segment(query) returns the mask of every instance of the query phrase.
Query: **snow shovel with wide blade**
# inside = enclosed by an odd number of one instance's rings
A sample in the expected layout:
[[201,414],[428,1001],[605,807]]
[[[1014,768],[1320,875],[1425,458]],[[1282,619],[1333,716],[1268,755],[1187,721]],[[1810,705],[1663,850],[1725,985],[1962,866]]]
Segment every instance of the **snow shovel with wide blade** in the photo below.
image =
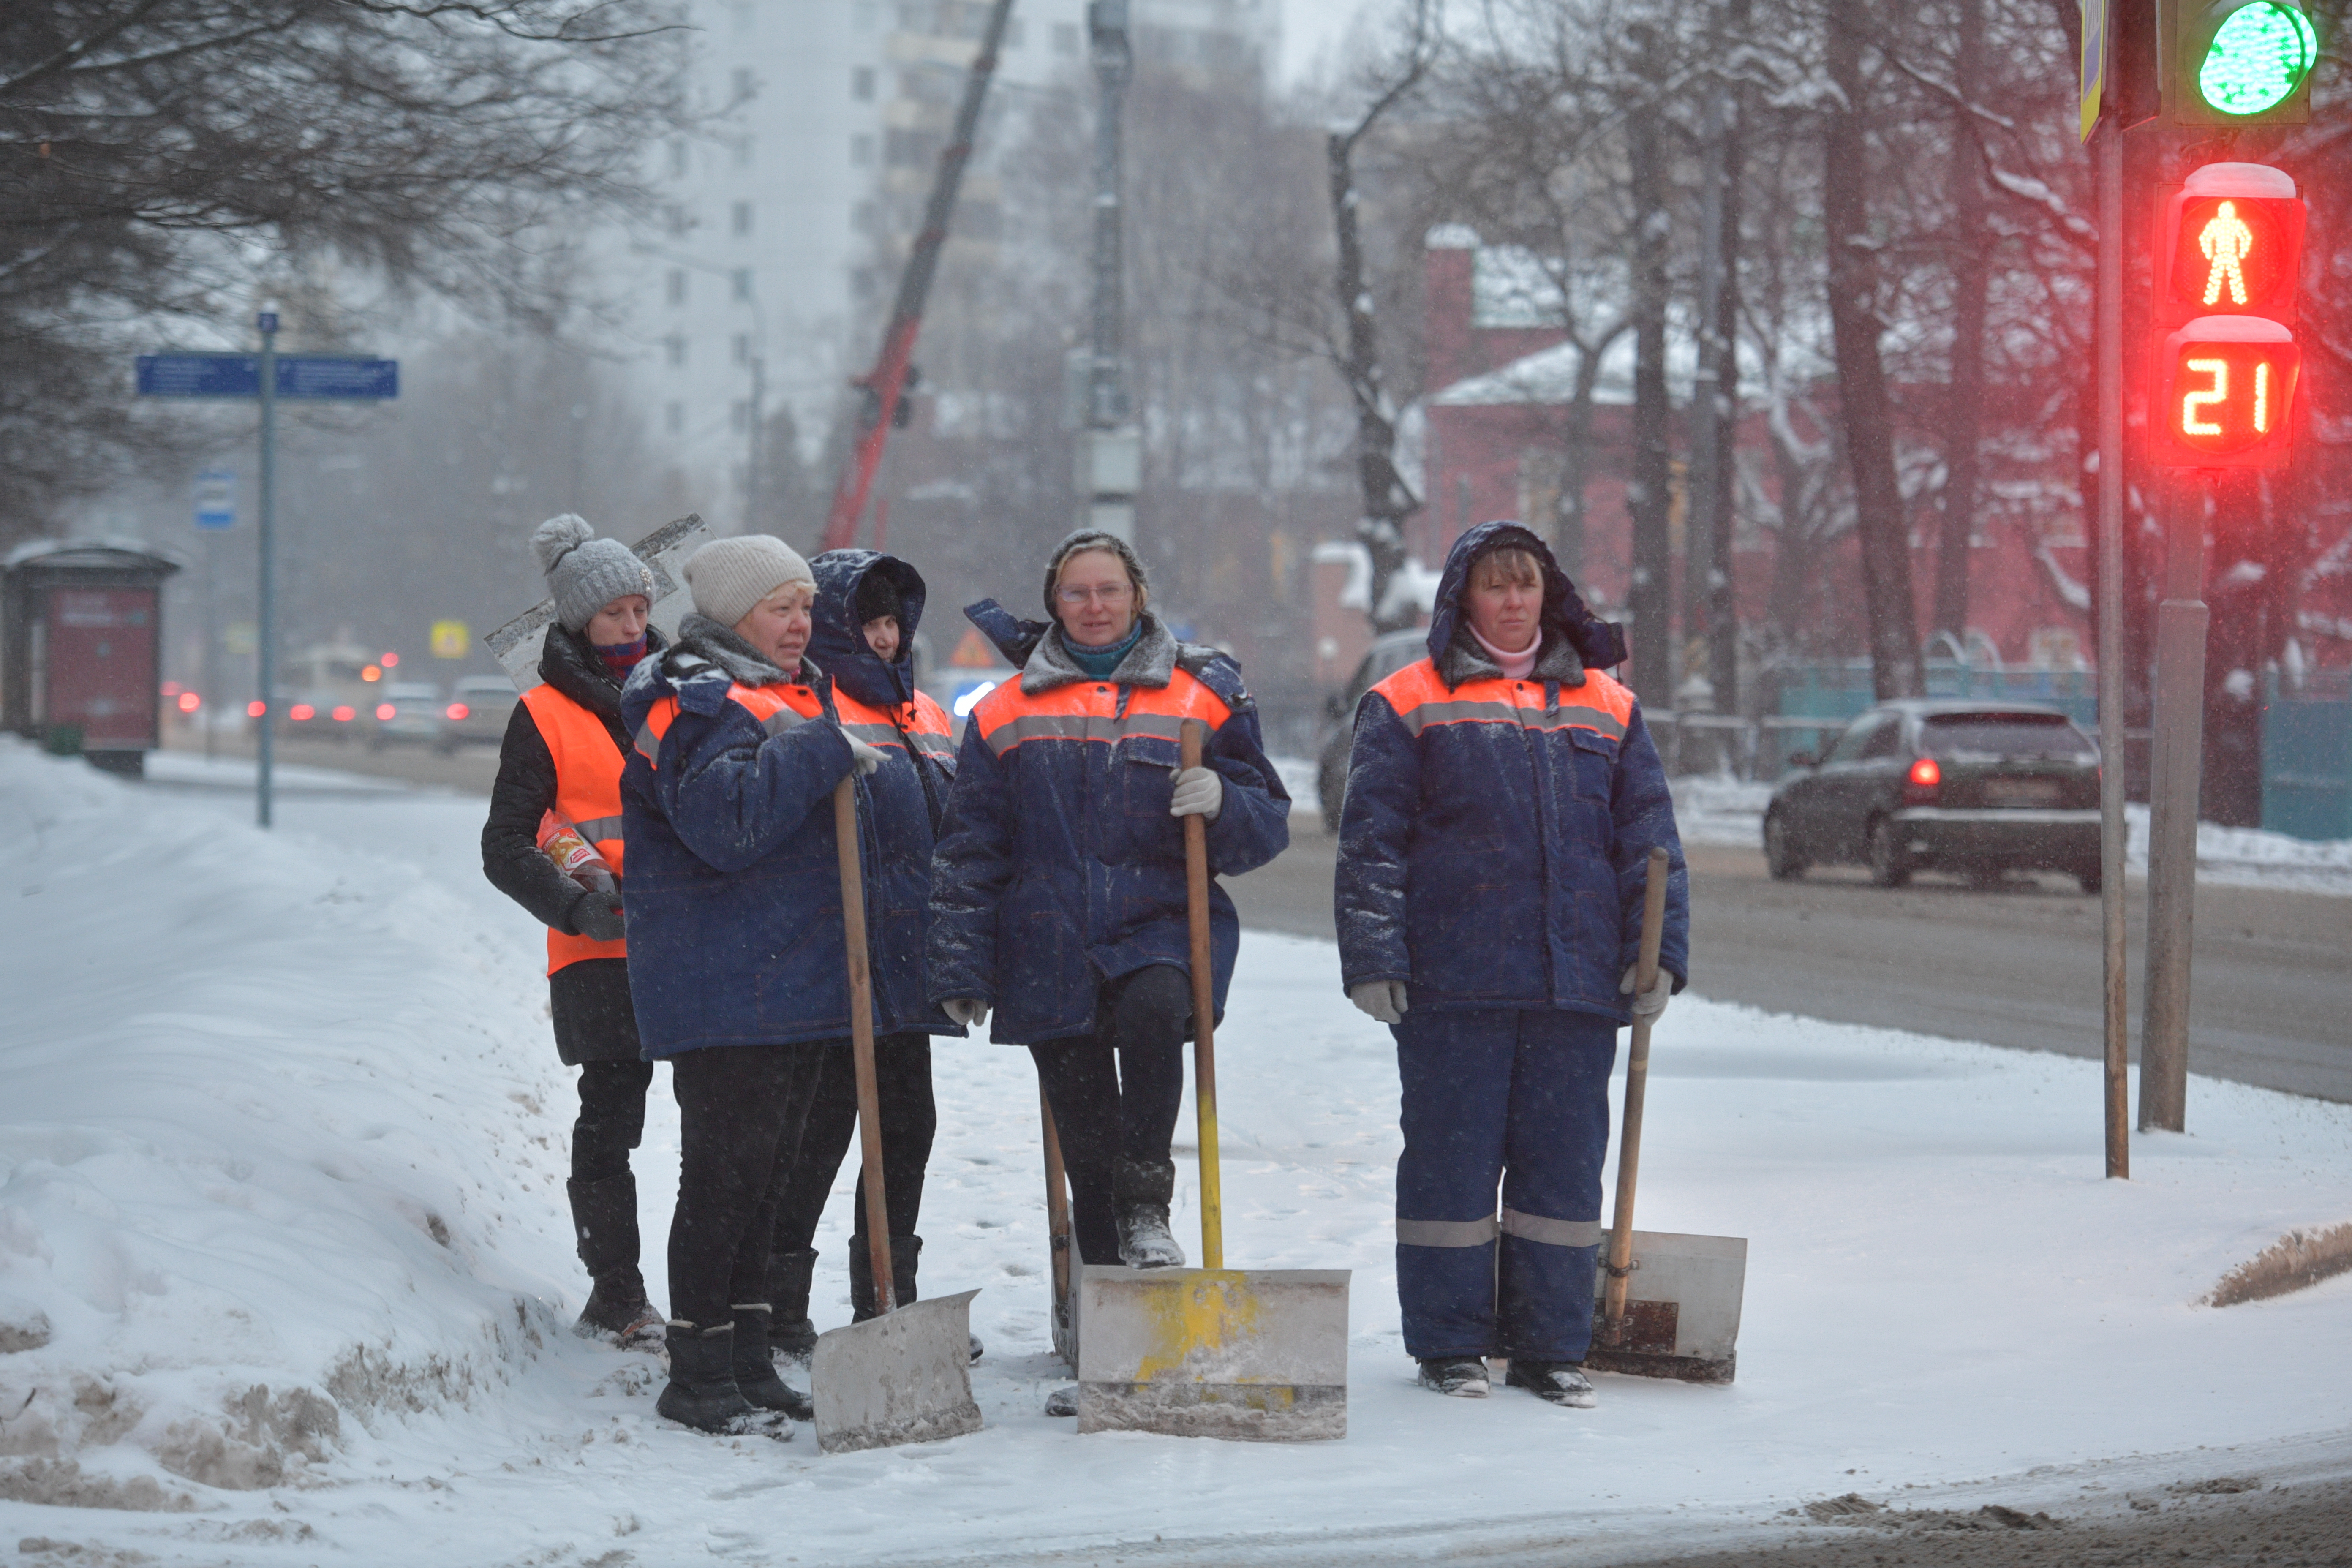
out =
[[[1594,1338],[1585,1363],[1591,1369],[1713,1384],[1733,1382],[1748,1245],[1746,1238],[1634,1231],[1633,1224],[1653,1019],[1637,1014],[1632,1023],[1612,1226],[1601,1265]],[[1657,978],[1669,868],[1668,851],[1659,847],[1649,851],[1634,994],[1646,994]]]
[[[1231,1270],[1223,1268],[1214,1073],[1214,1007],[1205,818],[1184,816],[1202,1235],[1202,1268],[1148,1269],[1088,1265],[1080,1273],[1078,1312],[1078,1431],[1136,1430],[1179,1436],[1273,1441],[1337,1439],[1346,1433],[1349,1270]],[[1187,719],[1181,729],[1181,763],[1187,768],[1201,766],[1206,726]]]
[[841,886],[868,1247],[878,1316],[819,1335],[812,1358],[812,1394],[819,1448],[829,1454],[940,1439],[978,1430],[983,1424],[970,1383],[969,1307],[977,1290],[902,1304],[897,1303],[885,1189],[871,1006],[871,984],[853,771],[839,783],[834,799]]

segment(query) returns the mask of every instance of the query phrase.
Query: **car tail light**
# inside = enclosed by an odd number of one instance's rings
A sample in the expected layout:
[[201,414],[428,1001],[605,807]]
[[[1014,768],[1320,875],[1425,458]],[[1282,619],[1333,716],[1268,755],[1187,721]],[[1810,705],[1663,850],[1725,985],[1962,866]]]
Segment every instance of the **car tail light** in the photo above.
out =
[[1906,800],[1911,803],[1931,802],[1938,795],[1941,780],[1940,764],[1934,758],[1921,757],[1913,762],[1906,776]]
[[461,702],[452,702],[446,710],[446,718],[454,721],[462,721],[469,716],[469,710],[467,705]]
[[352,721],[356,715],[354,708],[347,705],[339,705],[332,710],[331,716],[337,722],[347,722]]
[[388,721],[395,718],[398,710],[394,703],[386,702],[378,705],[374,710],[374,717],[380,721]]
[[247,712],[248,717],[257,719],[264,716],[267,710],[267,704],[258,699],[248,702]]
[[289,708],[288,717],[297,722],[311,721],[315,716],[316,712],[314,706],[305,703],[299,703]]
[[177,697],[176,705],[182,713],[192,713],[197,710],[201,704],[201,699],[197,693],[188,690],[183,690]]

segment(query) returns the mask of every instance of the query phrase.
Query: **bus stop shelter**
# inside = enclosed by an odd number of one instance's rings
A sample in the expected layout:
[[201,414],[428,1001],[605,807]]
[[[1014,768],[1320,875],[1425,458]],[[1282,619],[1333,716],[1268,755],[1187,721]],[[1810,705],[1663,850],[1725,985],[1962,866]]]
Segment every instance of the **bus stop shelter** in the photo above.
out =
[[20,545],[0,565],[0,725],[64,754],[82,753],[99,767],[134,775],[143,773],[144,754],[159,745],[162,584],[180,566],[163,556],[126,544],[48,541]]

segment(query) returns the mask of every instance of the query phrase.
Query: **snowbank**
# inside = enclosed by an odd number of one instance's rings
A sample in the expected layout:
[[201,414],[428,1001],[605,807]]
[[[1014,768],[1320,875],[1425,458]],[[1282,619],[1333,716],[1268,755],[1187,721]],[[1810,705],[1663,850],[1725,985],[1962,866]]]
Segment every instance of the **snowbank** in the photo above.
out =
[[[1678,999],[1657,1035],[1641,1213],[1644,1226],[1751,1238],[1738,1383],[1722,1390],[1602,1376],[1600,1410],[1569,1414],[1517,1394],[1452,1403],[1414,1389],[1399,1339],[1390,1227],[1396,1079],[1388,1038],[1344,1003],[1327,944],[1248,933],[1221,1051],[1228,1258],[1242,1266],[1354,1268],[1349,1437],[1338,1445],[1262,1447],[1074,1432],[1038,1409],[1061,1373],[1048,1352],[1034,1075],[1022,1051],[944,1045],[937,1055],[941,1121],[922,1222],[926,1290],[975,1287],[985,1431],[945,1444],[824,1458],[811,1441],[709,1440],[653,1417],[657,1363],[561,1332],[581,1299],[560,1181],[571,1094],[548,1041],[535,932],[475,868],[479,801],[426,795],[289,799],[276,837],[247,827],[237,796],[134,786],[0,744],[0,898],[15,911],[0,968],[15,1013],[0,1071],[0,1538],[37,1537],[168,1563],[662,1563],[708,1556],[827,1564],[987,1560],[1372,1563],[1453,1552],[1559,1564],[1606,1550],[1788,1538],[1783,1509],[1845,1492],[2056,1505],[2114,1485],[2352,1469],[2352,1277],[2223,1310],[2200,1304],[2222,1274],[2284,1234],[2352,1220],[2352,1109],[2197,1079],[2188,1136],[2136,1139],[2132,1183],[2103,1181],[2095,1065]],[[656,1298],[677,1153],[664,1075],[636,1170]],[[844,1250],[849,1168],[819,1239],[818,1321],[847,1321]],[[1197,1234],[1186,1171],[1177,1232]]]

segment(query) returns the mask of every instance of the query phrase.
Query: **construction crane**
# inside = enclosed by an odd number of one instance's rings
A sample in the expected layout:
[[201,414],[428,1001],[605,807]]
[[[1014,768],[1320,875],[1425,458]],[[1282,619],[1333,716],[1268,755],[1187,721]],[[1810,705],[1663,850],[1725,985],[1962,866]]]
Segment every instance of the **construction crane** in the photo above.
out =
[[859,431],[838,480],[823,536],[824,549],[845,548],[855,542],[892,426],[901,422],[901,402],[910,384],[912,356],[929,289],[935,276],[1013,1],[995,0],[989,12],[978,54],[971,63],[950,138],[940,153],[922,226],[903,271],[875,368],[853,384],[864,393]]

